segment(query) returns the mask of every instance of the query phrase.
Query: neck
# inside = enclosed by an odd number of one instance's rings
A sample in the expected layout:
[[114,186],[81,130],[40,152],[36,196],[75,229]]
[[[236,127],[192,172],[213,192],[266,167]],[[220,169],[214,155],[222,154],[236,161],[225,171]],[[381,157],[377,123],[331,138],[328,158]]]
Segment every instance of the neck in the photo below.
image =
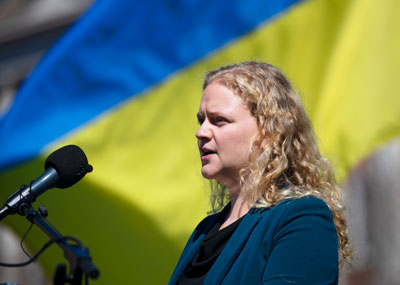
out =
[[231,192],[231,210],[228,216],[228,219],[234,219],[236,220],[240,218],[246,214],[249,210],[250,209],[250,205],[248,203],[241,194],[241,192],[240,191],[238,195],[233,195],[233,197]]
[[244,198],[241,192],[239,191],[234,191],[234,189],[229,189],[231,200],[231,208],[229,213],[225,221],[220,228],[221,229],[226,227],[233,223],[245,215],[249,211],[250,207],[248,203]]

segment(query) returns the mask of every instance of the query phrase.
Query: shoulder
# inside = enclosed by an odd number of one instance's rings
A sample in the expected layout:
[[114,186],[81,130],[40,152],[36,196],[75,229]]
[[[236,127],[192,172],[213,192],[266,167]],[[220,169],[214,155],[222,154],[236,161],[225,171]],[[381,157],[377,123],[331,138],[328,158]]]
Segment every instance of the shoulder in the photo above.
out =
[[268,266],[264,275],[264,281],[281,280],[282,275],[289,280],[302,280],[301,284],[335,284],[338,270],[338,243],[336,231],[331,212],[325,202],[315,197],[310,196],[296,199],[288,199],[267,210],[262,211],[259,227],[264,256],[268,261]]
[[322,215],[332,219],[332,215],[330,210],[326,203],[322,200],[316,197],[312,196],[305,196],[307,197],[285,199],[276,205],[268,208],[252,208],[252,212],[259,213],[262,217],[266,217],[271,215],[282,216],[289,216],[296,215],[296,216],[303,215]]
[[296,198],[292,198],[286,199],[281,202],[274,207],[291,208],[298,208],[296,207],[303,208],[309,208],[313,209],[322,208],[328,210],[330,210],[329,209],[326,203],[322,200],[321,199],[314,196],[304,196],[306,197]]
[[293,224],[300,223],[308,226],[317,230],[321,230],[321,227],[327,228],[335,232],[336,231],[334,226],[332,214],[327,204],[322,200],[313,196],[304,197],[290,200],[282,203],[276,207],[276,210],[280,212],[281,216],[282,223],[286,224],[288,223]]
[[332,213],[326,203],[320,199],[313,196],[304,197],[295,199],[287,199],[270,208],[252,208],[253,215],[260,215],[260,221],[259,226],[273,238],[272,242],[277,240],[288,234],[292,234],[297,233],[303,235],[305,234],[317,237],[328,236],[336,243],[336,229],[334,225]]

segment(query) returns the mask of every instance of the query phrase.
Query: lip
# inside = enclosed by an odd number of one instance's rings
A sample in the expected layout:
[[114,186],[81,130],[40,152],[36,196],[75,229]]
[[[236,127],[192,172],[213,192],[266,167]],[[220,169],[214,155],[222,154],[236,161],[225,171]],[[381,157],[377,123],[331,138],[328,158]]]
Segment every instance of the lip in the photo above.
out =
[[210,154],[201,155],[201,160],[203,161],[208,160],[212,157],[211,156],[215,154],[216,153],[208,153]]
[[206,148],[204,148],[204,147],[200,149],[200,152],[201,160],[207,160],[213,155],[217,153],[213,150]]

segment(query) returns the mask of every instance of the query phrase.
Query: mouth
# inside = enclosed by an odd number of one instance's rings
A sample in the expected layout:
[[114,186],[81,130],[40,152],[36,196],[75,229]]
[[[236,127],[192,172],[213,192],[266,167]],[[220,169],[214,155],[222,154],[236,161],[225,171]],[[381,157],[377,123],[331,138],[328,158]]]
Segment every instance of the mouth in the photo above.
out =
[[206,149],[202,149],[201,152],[201,158],[202,160],[205,159],[209,158],[211,155],[217,153],[214,151]]

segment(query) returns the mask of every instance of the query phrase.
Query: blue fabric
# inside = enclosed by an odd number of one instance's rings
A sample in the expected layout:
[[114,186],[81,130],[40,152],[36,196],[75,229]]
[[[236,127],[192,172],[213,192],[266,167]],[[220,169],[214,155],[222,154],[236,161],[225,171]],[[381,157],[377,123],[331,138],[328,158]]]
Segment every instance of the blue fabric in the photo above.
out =
[[[292,200],[286,200],[272,208],[264,208],[260,209],[252,208],[243,220],[205,278],[204,284],[241,284],[245,285],[258,284],[338,284],[338,242],[335,228],[330,210],[324,202],[314,197],[305,197]],[[192,234],[181,256],[170,280],[169,284],[176,284],[179,280],[186,267],[198,251],[201,241],[216,222],[219,214],[206,217],[196,228]]]
[[141,1],[123,0],[98,0],[88,12],[53,46],[18,92],[12,107],[0,121],[0,170],[36,156],[44,146],[94,118],[103,112],[159,83],[169,75],[195,62],[214,50],[250,31],[256,27],[300,0],[265,1],[261,0],[202,0],[180,1],[158,0]]

